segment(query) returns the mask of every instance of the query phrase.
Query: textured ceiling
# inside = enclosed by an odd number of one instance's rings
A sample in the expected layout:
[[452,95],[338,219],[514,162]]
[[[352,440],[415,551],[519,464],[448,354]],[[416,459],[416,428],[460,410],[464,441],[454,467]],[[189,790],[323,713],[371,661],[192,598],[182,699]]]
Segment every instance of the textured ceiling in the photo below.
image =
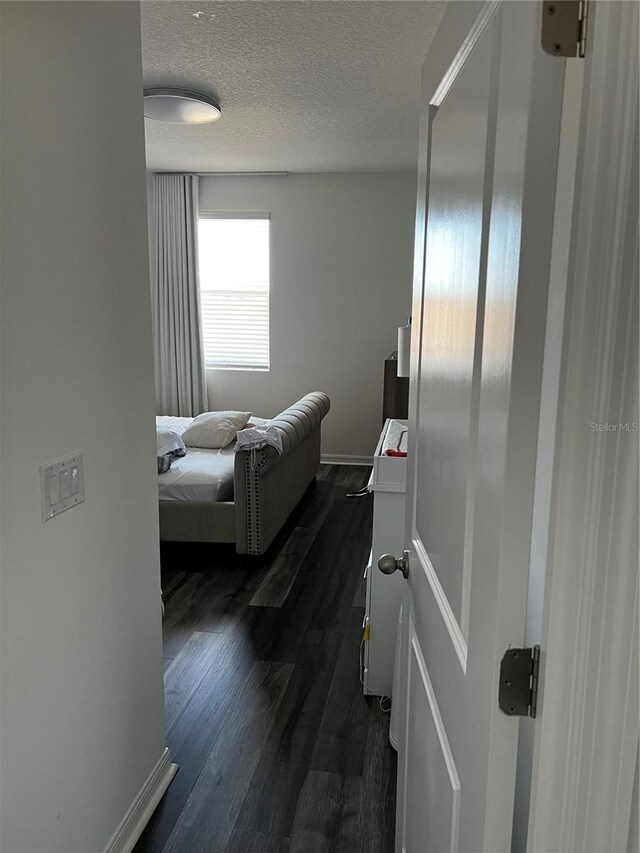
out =
[[421,66],[444,11],[444,2],[392,0],[296,0],[203,0],[142,2],[143,69],[145,85],[177,85],[214,95],[222,105],[222,118],[211,125],[181,126],[145,120],[147,139],[147,162],[149,170],[220,171],[279,170],[301,172],[402,170],[416,168],[419,80]]

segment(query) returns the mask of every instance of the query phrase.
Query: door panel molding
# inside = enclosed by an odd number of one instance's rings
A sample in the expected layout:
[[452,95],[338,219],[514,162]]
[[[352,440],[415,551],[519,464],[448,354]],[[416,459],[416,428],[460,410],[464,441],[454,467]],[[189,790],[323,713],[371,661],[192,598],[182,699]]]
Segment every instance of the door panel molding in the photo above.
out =
[[[438,838],[437,850],[443,853],[446,849],[454,853],[458,848],[460,824],[460,781],[456,765],[437,700],[411,616],[409,616],[408,633],[408,659],[406,664],[408,695],[414,700],[407,703],[407,713],[405,751],[407,758],[405,769],[407,776],[411,775],[413,755],[408,751],[408,739],[414,715],[420,718],[420,723],[428,722],[420,740],[425,753],[422,764],[430,767],[429,778],[423,783],[425,787],[425,806],[419,817],[429,828],[429,837],[433,839],[434,835]],[[422,849],[411,845],[407,838],[406,811],[403,815],[402,848],[407,853],[423,853]],[[440,795],[439,802],[430,798],[431,789],[437,787]],[[437,803],[437,809],[428,808],[430,803]],[[446,846],[442,843],[445,839],[449,842]]]
[[491,0],[482,6],[473,26],[452,62],[447,72],[430,100],[430,106],[439,107],[443,102],[465,63],[482,35],[489,25],[493,17],[500,8],[501,0]]
[[463,673],[466,673],[468,652],[468,646],[465,638],[438,577],[437,573],[430,560],[421,540],[417,537],[412,540],[412,545],[420,566],[425,575],[437,607],[441,615],[460,663]]
[[475,455],[478,418],[486,278],[486,254],[490,222],[499,49],[499,20],[495,20],[498,5],[492,3],[463,44],[464,65],[459,59],[447,73],[447,95],[436,112],[431,106],[428,143],[431,153],[429,217],[425,267],[426,288],[421,312],[423,325],[419,417],[422,439],[413,457],[422,487],[415,495],[413,518],[416,539],[420,539],[429,560],[425,569],[465,672],[466,664],[472,565]]

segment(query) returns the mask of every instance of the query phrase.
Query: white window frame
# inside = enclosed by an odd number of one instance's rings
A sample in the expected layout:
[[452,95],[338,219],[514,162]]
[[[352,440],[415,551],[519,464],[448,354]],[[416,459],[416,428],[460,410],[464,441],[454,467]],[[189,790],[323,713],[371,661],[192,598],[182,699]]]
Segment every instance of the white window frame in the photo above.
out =
[[[211,363],[207,362],[206,351],[204,354],[206,370],[216,370],[254,372],[269,372],[271,364],[271,236],[270,213],[266,211],[199,211],[198,220],[214,219],[219,220],[267,220],[269,224],[269,288],[267,292],[267,317],[268,339],[267,365],[248,365]],[[202,288],[199,294],[202,300]],[[198,246],[198,255],[200,250]]]

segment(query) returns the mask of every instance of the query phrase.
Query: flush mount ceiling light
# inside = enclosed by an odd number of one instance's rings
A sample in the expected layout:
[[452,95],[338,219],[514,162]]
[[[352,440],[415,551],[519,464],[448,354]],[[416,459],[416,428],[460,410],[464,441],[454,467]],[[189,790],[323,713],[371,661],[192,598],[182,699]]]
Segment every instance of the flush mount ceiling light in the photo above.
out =
[[184,89],[166,88],[148,88],[144,90],[144,116],[153,120],[182,124],[203,124],[217,120],[221,114],[220,106],[211,98],[207,95]]

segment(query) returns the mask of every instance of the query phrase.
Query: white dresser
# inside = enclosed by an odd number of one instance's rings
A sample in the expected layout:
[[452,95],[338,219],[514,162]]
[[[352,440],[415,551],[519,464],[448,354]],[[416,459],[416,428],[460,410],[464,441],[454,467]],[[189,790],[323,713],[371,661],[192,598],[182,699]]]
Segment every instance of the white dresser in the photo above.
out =
[[394,457],[382,455],[389,431],[396,423],[406,427],[408,422],[387,420],[375,451],[373,469],[368,488],[374,495],[372,552],[367,570],[366,601],[363,653],[363,678],[365,694],[391,696],[399,612],[404,590],[405,581],[400,571],[386,576],[378,568],[378,560],[384,554],[402,554],[404,539],[405,499],[407,457]]

